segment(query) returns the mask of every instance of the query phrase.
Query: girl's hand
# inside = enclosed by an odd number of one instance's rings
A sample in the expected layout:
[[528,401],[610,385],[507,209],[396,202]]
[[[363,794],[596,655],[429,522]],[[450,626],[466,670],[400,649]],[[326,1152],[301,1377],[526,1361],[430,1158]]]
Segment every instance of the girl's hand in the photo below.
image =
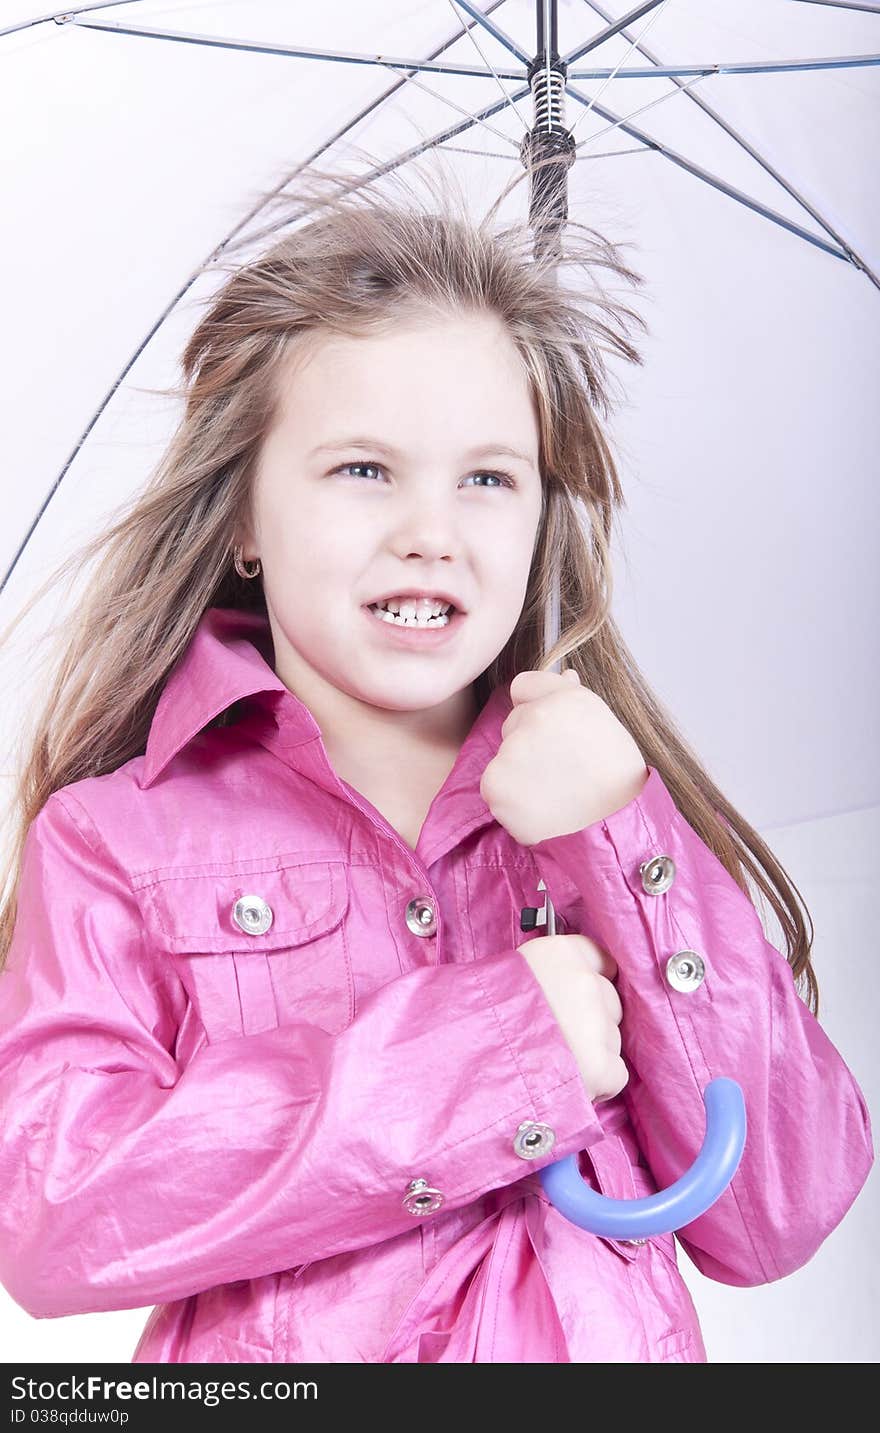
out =
[[573,668],[561,673],[527,670],[514,675],[509,689],[514,706],[501,727],[502,742],[495,757],[486,764],[480,784],[480,793],[494,817],[517,842],[527,846],[546,838],[578,831],[618,810],[641,793],[650,772],[633,738],[597,694],[582,685]]
[[628,1082],[629,1072],[622,1058],[620,1026],[623,1014],[621,1000],[614,984],[618,971],[615,960],[591,939],[579,934],[534,937],[517,948],[527,961],[549,1004],[578,1066],[589,1099],[596,1102],[614,1098]]

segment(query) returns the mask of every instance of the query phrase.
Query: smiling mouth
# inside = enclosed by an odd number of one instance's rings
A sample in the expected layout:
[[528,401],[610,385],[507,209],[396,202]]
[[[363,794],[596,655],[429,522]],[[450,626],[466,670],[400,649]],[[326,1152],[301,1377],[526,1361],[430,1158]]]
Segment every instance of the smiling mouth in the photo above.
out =
[[426,615],[421,613],[403,616],[393,613],[376,603],[367,605],[370,612],[378,619],[394,626],[428,630],[446,627],[454,616],[461,615],[452,604],[443,604],[444,610],[436,615]]
[[416,649],[440,647],[454,640],[465,619],[466,614],[453,606],[439,616],[423,619],[408,617],[401,619],[393,614],[386,613],[375,604],[363,604],[363,613],[376,624],[376,634],[379,641],[384,640],[393,646]]

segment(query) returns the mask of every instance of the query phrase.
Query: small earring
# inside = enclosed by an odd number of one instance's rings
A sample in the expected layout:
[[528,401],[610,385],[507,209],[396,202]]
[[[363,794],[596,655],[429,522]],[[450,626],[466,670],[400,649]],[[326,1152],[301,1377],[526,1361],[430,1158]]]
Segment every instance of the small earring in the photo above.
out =
[[234,563],[236,570],[240,576],[247,579],[251,579],[257,577],[261,571],[261,563],[259,558],[253,559],[254,565],[253,570],[248,570],[242,559],[243,547],[241,544],[234,547]]

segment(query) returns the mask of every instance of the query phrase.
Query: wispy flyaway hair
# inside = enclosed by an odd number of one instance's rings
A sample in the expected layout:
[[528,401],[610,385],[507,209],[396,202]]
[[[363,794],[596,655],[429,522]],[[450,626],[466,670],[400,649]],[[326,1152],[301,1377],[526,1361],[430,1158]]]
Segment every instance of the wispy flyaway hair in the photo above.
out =
[[[482,217],[473,216],[458,183],[440,168],[412,183],[398,172],[331,174],[311,166],[274,197],[263,195],[259,213],[272,221],[214,255],[218,283],[181,353],[182,384],[159,392],[183,404],[178,425],[152,476],[109,526],[63,562],[0,638],[1,642],[60,575],[91,571],[75,610],[64,616],[35,721],[22,742],[18,766],[13,837],[0,923],[0,963],[11,943],[23,846],[28,827],[53,792],[73,781],[110,772],[145,750],[150,723],[165,681],[210,605],[266,611],[261,578],[243,580],[233,567],[232,550],[247,517],[260,446],[276,415],[281,368],[291,353],[328,334],[375,335],[407,320],[488,312],[501,318],[520,356],[538,407],[543,505],[538,539],[522,612],[509,640],[477,682],[479,701],[522,669],[547,669],[563,658],[630,731],[648,764],[658,769],[680,812],[751,900],[766,897],[778,918],[799,990],[818,1014],[818,991],[801,897],[768,846],[719,789],[641,673],[612,616],[612,523],[626,505],[606,426],[614,408],[607,356],[641,365],[632,333],[648,326],[608,285],[644,283],[602,234],[568,217],[557,244],[536,253],[536,231],[551,214],[500,222],[498,210],[529,174],[521,170]],[[543,621],[558,572],[560,640],[545,650]],[[221,725],[236,719],[232,708],[214,719]],[[524,188],[517,212],[529,209]]]

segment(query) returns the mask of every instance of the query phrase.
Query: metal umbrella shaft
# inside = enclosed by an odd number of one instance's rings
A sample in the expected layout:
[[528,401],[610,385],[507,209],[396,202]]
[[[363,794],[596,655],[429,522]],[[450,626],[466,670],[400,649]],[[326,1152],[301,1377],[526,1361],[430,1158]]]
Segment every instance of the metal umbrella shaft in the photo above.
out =
[[[541,1183],[549,1199],[570,1221],[593,1234],[636,1241],[685,1226],[706,1211],[727,1188],[741,1160],[746,1134],[746,1113],[741,1086],[729,1078],[710,1080],[703,1093],[706,1116],[706,1135],[692,1167],[672,1185],[652,1196],[624,1201],[607,1197],[590,1188],[582,1178],[573,1154],[540,1170]],[[575,157],[574,142],[564,123],[565,64],[557,53],[557,0],[537,0],[537,53],[527,72],[534,99],[534,127],[523,139],[520,154],[530,178],[530,223],[534,230],[536,256],[559,255],[561,228],[567,217],[567,172]],[[543,907],[525,907],[521,912],[521,930],[543,927],[545,935],[556,935],[555,909],[543,878],[537,884],[544,897]],[[545,652],[553,649],[561,629],[560,578],[557,560],[545,616]],[[551,670],[561,672],[561,659],[555,660]]]

